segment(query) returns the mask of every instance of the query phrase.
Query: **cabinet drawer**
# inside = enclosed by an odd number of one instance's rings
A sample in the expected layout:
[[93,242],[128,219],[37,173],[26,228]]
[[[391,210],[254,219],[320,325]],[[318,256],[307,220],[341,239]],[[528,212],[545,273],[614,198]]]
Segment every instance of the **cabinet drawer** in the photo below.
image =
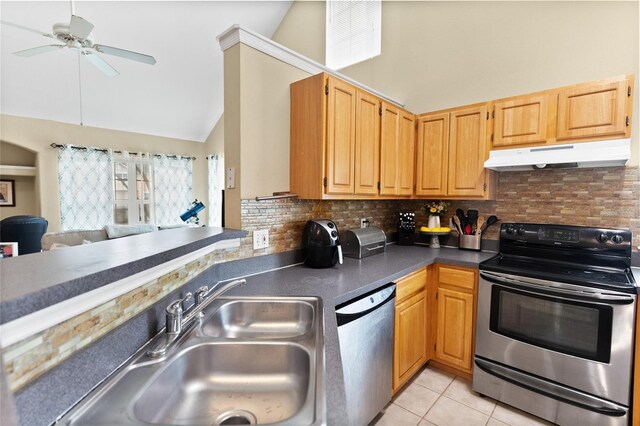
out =
[[443,284],[465,288],[472,290],[475,288],[476,274],[474,270],[454,268],[455,267],[439,266],[438,271],[438,280],[439,284]]
[[423,268],[402,278],[396,282],[396,305],[411,295],[423,290],[426,286],[427,276],[426,269]]

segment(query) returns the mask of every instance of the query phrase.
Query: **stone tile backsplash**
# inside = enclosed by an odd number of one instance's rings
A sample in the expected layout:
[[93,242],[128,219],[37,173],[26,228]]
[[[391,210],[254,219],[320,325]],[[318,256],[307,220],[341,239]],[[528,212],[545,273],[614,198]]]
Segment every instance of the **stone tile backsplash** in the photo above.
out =
[[[551,223],[573,225],[631,229],[634,236],[634,252],[640,244],[640,168],[595,168],[589,169],[555,169],[518,172],[503,172],[499,174],[497,196],[495,201],[450,201],[451,207],[443,223],[443,227],[457,208],[476,209],[486,217],[494,214],[503,222]],[[307,219],[333,219],[340,230],[360,227],[360,218],[368,218],[372,226],[378,226],[387,233],[396,231],[398,212],[415,212],[417,225],[426,225],[427,219],[421,208],[427,200],[313,201],[284,199],[269,201],[242,200],[242,213],[243,229],[250,232],[243,241],[238,255],[243,258],[258,255],[281,252],[300,248],[302,230]],[[270,236],[270,248],[253,251],[251,230],[268,229]],[[488,230],[485,238],[498,240],[499,223]]]

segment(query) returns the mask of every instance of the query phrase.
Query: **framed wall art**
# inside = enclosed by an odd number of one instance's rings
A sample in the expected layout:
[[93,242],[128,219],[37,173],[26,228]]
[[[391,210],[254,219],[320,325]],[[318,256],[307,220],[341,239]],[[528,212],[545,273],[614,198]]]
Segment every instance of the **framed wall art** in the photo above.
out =
[[1,179],[0,182],[0,207],[16,207],[15,186],[15,180]]

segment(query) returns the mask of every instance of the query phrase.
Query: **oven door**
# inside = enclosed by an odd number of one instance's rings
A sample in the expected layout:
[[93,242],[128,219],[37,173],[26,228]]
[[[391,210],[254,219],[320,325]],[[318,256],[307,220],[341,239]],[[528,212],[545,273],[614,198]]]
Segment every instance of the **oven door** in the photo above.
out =
[[620,293],[493,272],[481,271],[479,285],[476,339],[476,355],[484,358],[579,390],[620,404],[629,405],[634,331],[635,295]]

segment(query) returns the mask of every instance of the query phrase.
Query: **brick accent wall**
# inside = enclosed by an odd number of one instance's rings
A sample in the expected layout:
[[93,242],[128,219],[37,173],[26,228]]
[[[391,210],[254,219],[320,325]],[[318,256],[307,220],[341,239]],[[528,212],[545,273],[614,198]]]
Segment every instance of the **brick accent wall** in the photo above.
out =
[[[263,201],[244,199],[242,203],[242,229],[248,231],[248,235],[242,241],[239,255],[243,258],[293,250],[301,248],[302,231],[307,220],[314,219],[332,219],[336,224],[339,231],[360,227],[360,218],[367,218],[371,223],[387,232],[395,232],[397,225],[397,215],[400,210],[400,202],[393,200],[378,200],[364,201],[360,200],[342,201],[314,201],[287,199]],[[252,231],[269,229],[269,248],[253,250]]]
[[[640,168],[596,168],[594,169],[554,169],[525,172],[501,172],[499,176],[497,197],[495,201],[468,201],[452,202],[452,213],[458,208],[467,209],[474,208],[486,217],[494,213],[502,222],[514,222],[547,223],[596,227],[630,229],[633,234],[633,248],[636,252],[640,243]],[[490,239],[498,239],[499,226],[495,225],[485,236]]]
[[[496,201],[451,201],[451,207],[443,223],[443,227],[457,208],[476,209],[487,218],[494,213],[501,221],[549,223],[631,229],[634,236],[634,252],[640,244],[640,168],[594,168],[588,169],[554,169],[519,172],[503,172],[499,174]],[[360,218],[367,217],[372,225],[381,227],[386,233],[396,231],[397,216],[399,212],[415,212],[417,225],[426,225],[427,219],[421,208],[427,200],[343,201],[308,201],[287,199],[268,201],[242,200],[242,217],[243,229],[250,232],[243,241],[238,255],[242,258],[299,249],[305,220],[326,218],[334,220],[340,230],[360,227]],[[253,251],[252,246],[252,230],[269,229],[270,248]],[[498,223],[487,231],[485,238],[497,240],[499,228]]]

